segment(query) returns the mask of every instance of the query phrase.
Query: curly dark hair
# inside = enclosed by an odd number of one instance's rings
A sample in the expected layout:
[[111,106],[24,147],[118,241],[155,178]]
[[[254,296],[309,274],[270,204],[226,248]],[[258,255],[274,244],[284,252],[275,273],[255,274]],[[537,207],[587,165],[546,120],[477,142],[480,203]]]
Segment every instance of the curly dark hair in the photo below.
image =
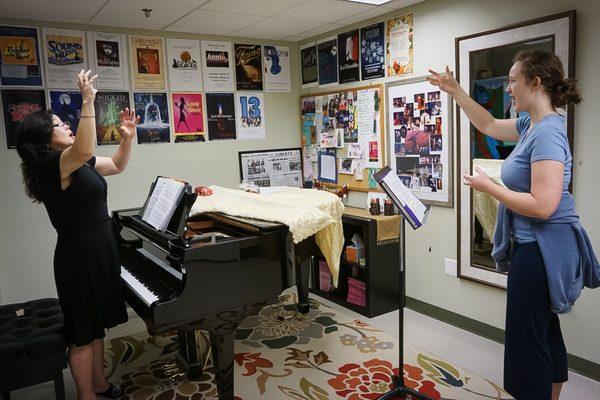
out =
[[29,114],[21,123],[16,132],[17,142],[16,146],[17,152],[21,159],[21,167],[26,194],[37,203],[41,202],[41,197],[38,173],[38,169],[43,157],[47,155],[50,151],[50,142],[54,123],[52,118],[54,114],[49,110],[44,110]]
[[513,59],[513,62],[521,61],[521,72],[529,82],[539,77],[542,85],[551,98],[552,104],[555,108],[561,108],[572,103],[577,104],[581,102],[582,98],[580,93],[576,86],[576,79],[572,78],[564,78],[564,72],[562,63],[556,54],[549,52],[535,50],[537,51],[519,51]]

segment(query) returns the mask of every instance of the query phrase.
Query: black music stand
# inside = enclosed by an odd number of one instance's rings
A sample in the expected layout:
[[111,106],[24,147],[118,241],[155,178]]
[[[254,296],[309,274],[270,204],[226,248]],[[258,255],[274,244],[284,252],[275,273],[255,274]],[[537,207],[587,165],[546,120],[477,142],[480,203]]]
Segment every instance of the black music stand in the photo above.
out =
[[[405,396],[420,400],[432,400],[431,398],[408,387],[404,384],[403,369],[404,362],[403,333],[404,318],[403,313],[405,305],[405,221],[407,219],[413,229],[417,229],[424,223],[429,212],[429,206],[426,206],[425,218],[420,221],[415,219],[415,215],[407,210],[396,194],[383,180],[392,170],[387,166],[374,175],[375,179],[386,193],[392,200],[399,211],[400,221],[399,252],[400,264],[400,286],[399,321],[399,375],[393,375],[392,380],[395,387],[377,399],[380,400],[389,400],[397,398],[405,398]],[[399,180],[398,176],[394,177]]]

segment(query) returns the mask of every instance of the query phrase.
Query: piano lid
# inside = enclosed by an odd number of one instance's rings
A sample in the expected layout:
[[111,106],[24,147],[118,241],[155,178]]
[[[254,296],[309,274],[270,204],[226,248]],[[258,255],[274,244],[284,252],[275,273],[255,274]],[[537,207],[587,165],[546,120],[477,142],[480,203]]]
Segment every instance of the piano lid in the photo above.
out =
[[240,227],[253,232],[258,232],[262,233],[285,229],[287,229],[287,225],[277,222],[269,221],[251,218],[247,217],[235,216],[218,212],[207,212],[201,214],[209,217],[209,218],[219,222]]

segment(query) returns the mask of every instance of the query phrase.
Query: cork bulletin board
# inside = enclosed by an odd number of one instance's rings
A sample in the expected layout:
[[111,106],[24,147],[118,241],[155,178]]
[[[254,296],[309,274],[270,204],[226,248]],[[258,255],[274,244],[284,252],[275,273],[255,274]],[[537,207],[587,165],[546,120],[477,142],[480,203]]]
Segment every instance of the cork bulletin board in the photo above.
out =
[[[371,85],[307,94],[300,97],[301,119],[301,142],[303,157],[303,173],[305,181],[318,181],[329,187],[340,187],[346,184],[350,190],[367,192],[379,189],[372,175],[385,165],[386,160],[384,95],[383,84]],[[335,158],[335,170],[332,169],[334,156]]]

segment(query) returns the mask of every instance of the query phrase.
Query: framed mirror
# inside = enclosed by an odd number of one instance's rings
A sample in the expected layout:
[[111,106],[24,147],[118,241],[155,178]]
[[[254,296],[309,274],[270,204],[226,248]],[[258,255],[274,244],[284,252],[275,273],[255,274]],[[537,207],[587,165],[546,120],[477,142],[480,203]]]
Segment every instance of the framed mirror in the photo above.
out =
[[[566,76],[573,77],[575,69],[575,11],[569,11],[489,31],[456,38],[456,77],[465,91],[496,118],[516,118],[524,115],[516,113],[506,90],[508,83],[508,73],[512,65],[512,59],[520,50],[536,50],[553,51],[562,61]],[[503,161],[511,152],[516,143],[498,141],[478,131],[457,107],[457,146],[458,166],[457,170],[458,232],[458,277],[506,289],[507,275],[496,271],[491,255],[493,234],[496,220],[498,202],[489,195],[474,191],[462,184],[463,173],[472,174],[477,165],[495,181],[501,185],[500,172]],[[566,120],[569,143],[573,154],[573,109],[571,105],[567,110],[558,110],[567,116]]]

